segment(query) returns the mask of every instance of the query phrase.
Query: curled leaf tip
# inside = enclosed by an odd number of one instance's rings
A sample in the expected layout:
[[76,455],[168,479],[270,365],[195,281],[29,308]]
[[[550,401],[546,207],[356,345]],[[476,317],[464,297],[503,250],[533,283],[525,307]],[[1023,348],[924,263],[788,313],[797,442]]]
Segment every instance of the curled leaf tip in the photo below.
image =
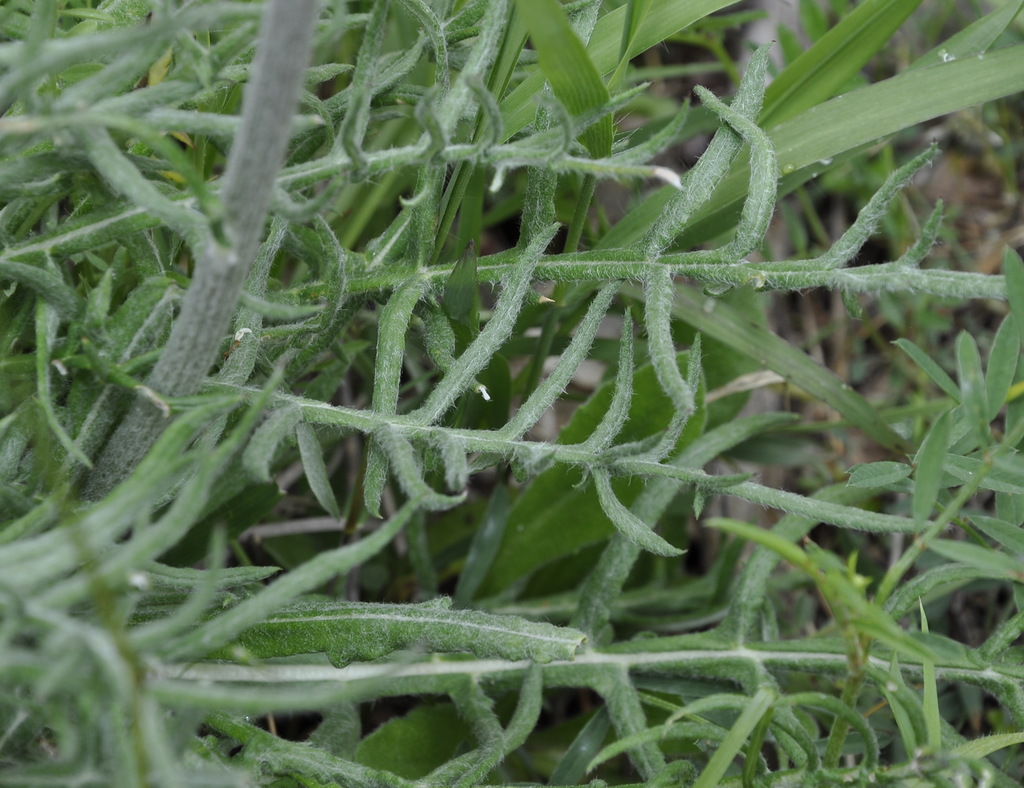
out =
[[139,385],[134,388],[141,393],[155,405],[161,412],[163,418],[169,418],[171,414],[171,409],[167,402],[160,397],[154,390],[144,385]]
[[660,166],[653,166],[651,169],[651,176],[661,180],[677,189],[681,189],[682,185],[680,177],[676,172],[666,167]]

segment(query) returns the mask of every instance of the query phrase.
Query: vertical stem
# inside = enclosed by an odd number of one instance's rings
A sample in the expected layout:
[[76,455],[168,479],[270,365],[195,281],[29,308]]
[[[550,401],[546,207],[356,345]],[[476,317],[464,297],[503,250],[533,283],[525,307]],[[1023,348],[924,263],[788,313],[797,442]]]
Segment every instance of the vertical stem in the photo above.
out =
[[[181,310],[159,360],[147,382],[150,388],[162,395],[181,396],[196,392],[207,374],[231,320],[263,234],[277,175],[283,163],[305,71],[310,59],[315,24],[319,11],[319,0],[268,0],[261,26],[258,49],[243,96],[242,123],[230,150],[221,192],[224,214],[220,233],[214,232],[200,258]],[[140,398],[109,442],[85,488],[84,496],[94,499],[101,497],[134,469],[168,423],[150,403]]]
[[160,393],[178,397],[196,392],[211,364],[236,307],[245,280],[261,240],[278,171],[283,164],[304,72],[310,58],[313,30],[319,8],[318,0],[270,0],[263,18],[257,54],[252,67],[252,76],[244,91],[241,128],[231,148],[223,180],[222,197],[228,246],[211,241],[200,262],[166,347],[148,383]]

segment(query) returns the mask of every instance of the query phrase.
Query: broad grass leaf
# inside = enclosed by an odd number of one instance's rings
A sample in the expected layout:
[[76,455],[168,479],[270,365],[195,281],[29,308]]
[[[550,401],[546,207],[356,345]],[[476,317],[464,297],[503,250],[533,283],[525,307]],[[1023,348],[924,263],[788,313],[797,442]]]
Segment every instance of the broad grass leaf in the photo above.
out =
[[[929,659],[922,662],[922,670],[923,696],[922,703],[925,721],[926,735],[928,747],[933,751],[941,750],[941,719],[938,704],[938,693],[934,660]],[[918,640],[924,640],[931,649],[938,654],[948,642],[953,642],[946,639],[939,639],[929,634],[928,622],[924,610],[923,603],[919,602],[921,631],[915,634]],[[963,657],[966,653],[961,644],[956,644],[959,648],[959,657]]]
[[800,23],[804,31],[812,42],[816,42],[824,36],[829,30],[829,21],[824,8],[815,0],[799,0],[798,6]]
[[548,785],[577,785],[586,774],[586,767],[605,742],[611,723],[610,717],[606,706],[602,705],[586,723],[566,750],[548,780]]
[[477,375],[476,382],[485,388],[489,399],[485,399],[480,390],[475,387],[460,397],[456,418],[456,424],[477,429],[492,429],[497,430],[504,426],[508,421],[512,403],[512,381],[509,360],[499,352],[491,358],[486,368]]
[[[769,133],[783,177],[779,190],[780,197],[823,170],[828,161],[911,126],[982,103],[1024,91],[1024,45],[1016,45],[983,55],[944,63],[933,67],[907,72],[816,105],[770,129]],[[742,200],[749,174],[742,168],[729,176],[692,226],[679,240],[683,249],[716,236],[722,229],[722,218],[714,219],[715,214],[735,215]]]
[[[914,724],[920,719],[919,710],[916,703],[906,703],[904,697],[909,692],[900,669],[897,654],[893,653],[891,660],[888,681],[880,683],[879,688],[888,702],[902,742],[906,752],[915,752],[917,748],[918,736],[918,727],[923,728],[923,723],[919,726]],[[917,696],[911,696],[915,702]]]
[[474,248],[469,247],[454,267],[445,284],[443,303],[444,310],[452,320],[469,330],[466,344],[479,333],[479,314],[480,304],[477,271],[477,256]]
[[716,788],[735,758],[741,751],[749,736],[763,716],[771,713],[773,704],[778,701],[776,690],[766,687],[761,687],[743,710],[722,742],[718,746],[704,770],[694,784],[694,788]]
[[626,17],[622,26],[622,37],[618,64],[609,82],[610,87],[613,91],[618,88],[630,62],[632,45],[648,11],[654,0],[628,0],[625,4],[626,12]]

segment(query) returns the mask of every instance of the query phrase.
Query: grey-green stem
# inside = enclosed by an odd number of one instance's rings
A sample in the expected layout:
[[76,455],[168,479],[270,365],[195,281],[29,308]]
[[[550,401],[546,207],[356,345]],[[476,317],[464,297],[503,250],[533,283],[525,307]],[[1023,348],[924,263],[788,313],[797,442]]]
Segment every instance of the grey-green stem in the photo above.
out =
[[[239,300],[249,270],[261,240],[276,180],[283,164],[302,85],[303,73],[310,60],[319,3],[315,0],[270,0],[263,18],[258,49],[251,78],[244,91],[241,126],[231,148],[223,180],[223,242],[210,239],[197,262],[196,271],[167,344],[146,385],[160,395],[181,396],[196,393],[212,364]],[[166,418],[150,401],[140,397],[107,445],[85,487],[85,497],[95,499],[106,493],[135,467],[166,426]]]

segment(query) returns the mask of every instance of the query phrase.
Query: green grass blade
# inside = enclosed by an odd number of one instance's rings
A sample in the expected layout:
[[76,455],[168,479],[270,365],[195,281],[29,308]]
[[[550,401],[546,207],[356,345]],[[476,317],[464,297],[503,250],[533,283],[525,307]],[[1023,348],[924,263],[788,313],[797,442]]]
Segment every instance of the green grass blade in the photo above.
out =
[[453,598],[454,604],[458,607],[466,607],[470,605],[477,590],[483,581],[500,549],[509,514],[509,505],[508,495],[504,486],[498,485],[492,493],[482,523],[475,531],[467,554],[464,569],[460,572]]
[[736,756],[740,754],[744,744],[765,714],[769,713],[777,699],[777,694],[773,689],[765,687],[759,690],[739,716],[728,734],[715,751],[710,761],[694,784],[694,788],[716,788]]
[[611,725],[607,707],[601,706],[585,725],[567,749],[552,773],[548,782],[551,785],[577,785],[586,773],[586,767],[600,749]]
[[[689,287],[676,282],[673,316],[693,326],[705,335],[719,341],[777,373],[836,410],[856,427],[887,448],[903,447],[906,442],[878,417],[877,409],[831,372],[769,330],[752,322],[737,309],[724,302],[705,298]],[[622,292],[638,298],[641,294],[636,287],[625,287]]]
[[618,65],[609,81],[610,90],[616,90],[620,84],[631,59],[632,44],[635,39],[652,4],[653,0],[627,0],[626,6],[626,17],[622,26],[622,34]]
[[859,4],[810,48],[783,70],[766,91],[765,107],[758,120],[765,129],[776,125],[832,97],[854,77],[873,55],[886,46],[895,32],[922,0],[867,0]]
[[[731,4],[735,0],[690,0],[684,3],[668,0],[654,4],[648,12],[630,47],[630,58],[648,49],[697,21]],[[626,6],[621,6],[600,18],[587,46],[588,57],[600,75],[613,70],[618,60],[626,14]],[[510,137],[533,121],[534,114],[533,100],[543,86],[545,75],[538,71],[530,75],[501,102],[506,139]]]
[[1024,7],[1024,2],[1016,2],[1012,0],[972,23],[935,47],[912,64],[911,68],[921,68],[963,57],[984,53],[998,39]]
[[[914,125],[973,106],[1024,91],[1024,43],[980,55],[912,71],[829,100],[779,124],[768,132],[783,176],[778,188],[781,197],[826,168],[833,159],[858,151],[866,145]],[[738,167],[729,175],[677,243],[683,248],[691,248],[716,236],[734,223],[747,192],[749,174],[746,167]],[[663,188],[632,210],[615,226],[614,241],[603,246],[627,247],[635,243],[662,212],[675,190]]]
[[[531,39],[537,52],[540,66],[555,95],[575,117],[609,102],[610,98],[608,90],[582,42],[572,29],[560,4],[555,0],[517,0],[517,7],[527,25]],[[610,156],[612,143],[612,118],[607,116],[584,131],[581,141],[594,158]]]
[[917,730],[914,724],[914,713],[916,708],[904,702],[901,696],[909,692],[905,684],[899,666],[898,655],[894,653],[891,659],[890,668],[887,681],[881,684],[881,689],[889,705],[902,742],[906,752],[915,752],[918,746]]
[[[941,748],[941,723],[935,665],[934,660],[924,660],[922,666],[923,696],[923,707],[928,747],[934,752],[939,752]],[[921,629],[921,633],[928,633],[928,622],[924,610],[923,603],[919,602]]]

